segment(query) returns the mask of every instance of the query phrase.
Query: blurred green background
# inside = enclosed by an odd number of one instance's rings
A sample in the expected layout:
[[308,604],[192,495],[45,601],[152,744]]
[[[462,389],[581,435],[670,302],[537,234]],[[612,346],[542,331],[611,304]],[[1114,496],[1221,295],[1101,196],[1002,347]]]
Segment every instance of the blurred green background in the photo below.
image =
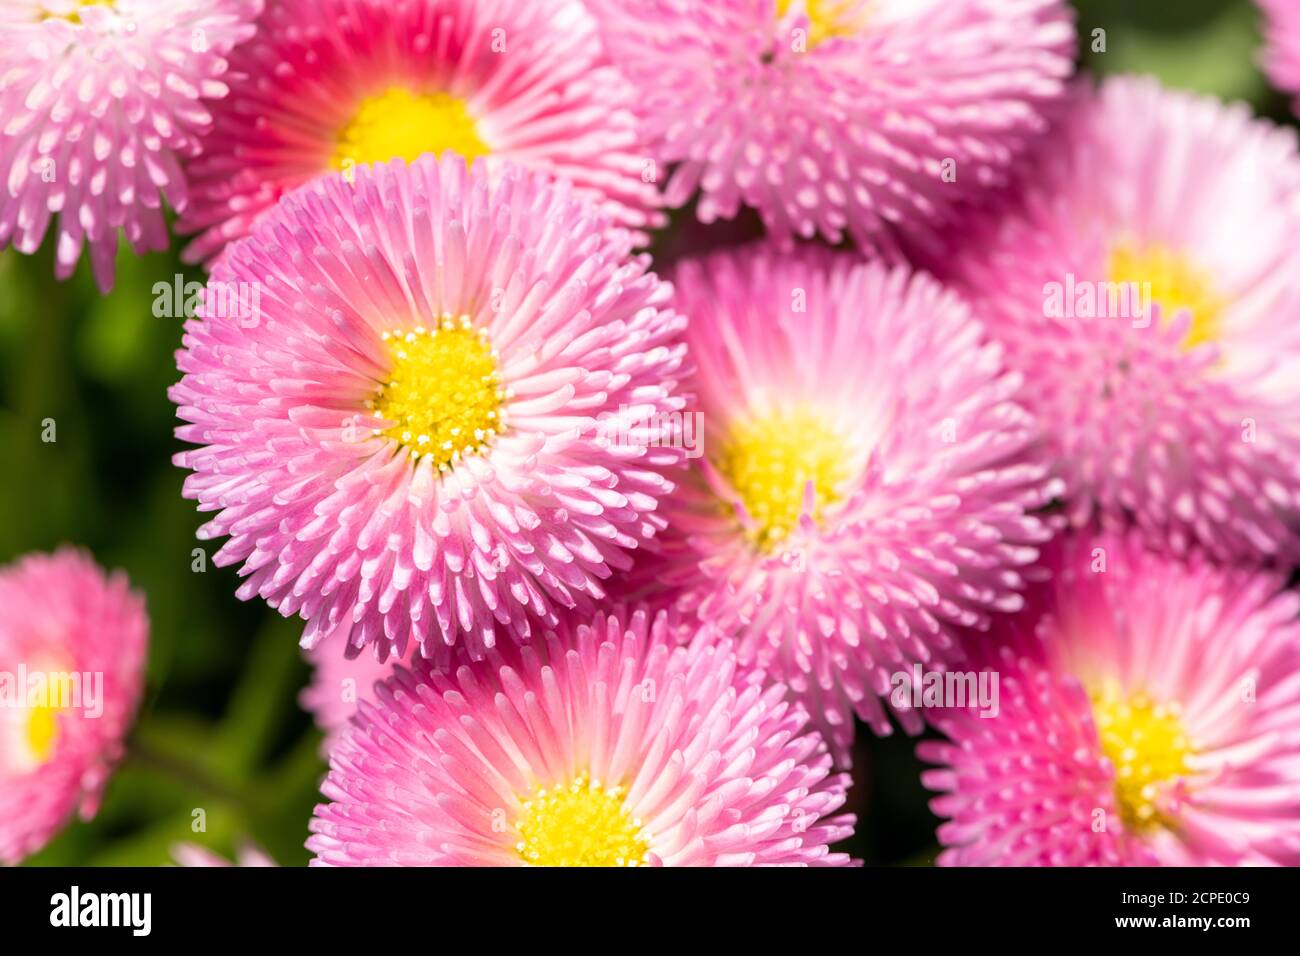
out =
[[[180,494],[183,474],[169,462],[181,445],[171,436],[177,420],[164,391],[177,378],[173,355],[181,339],[180,319],[154,318],[152,286],[177,276],[201,281],[200,272],[182,267],[175,252],[138,258],[123,251],[113,294],[99,297],[84,261],[72,282],[53,281],[52,241],[35,257],[0,251],[0,562],[67,542],[87,546],[104,566],[124,569],[147,598],[152,627],[147,689],[128,758],[111,782],[101,812],[91,824],[74,823],[30,864],[158,865],[169,861],[169,847],[180,840],[201,843],[227,856],[242,839],[257,842],[282,864],[304,864],[308,820],[324,765],[318,755],[319,736],[295,700],[309,673],[296,648],[302,622],[283,619],[262,604],[235,600],[235,570],[211,567],[214,546],[194,539],[202,518]],[[1256,64],[1261,38],[1252,0],[1078,0],[1083,64],[1095,72],[1153,72],[1170,85],[1249,101],[1261,115],[1292,123],[1286,98],[1269,89]],[[870,864],[928,864],[937,852],[912,740],[901,735],[880,741],[863,730],[859,739],[850,808],[860,816],[859,830],[847,848]],[[42,421],[56,421],[57,442],[41,442]],[[1092,53],[1094,29],[1105,29],[1106,53]],[[202,810],[205,829],[196,833],[196,811]],[[207,570],[194,570],[200,546]]]

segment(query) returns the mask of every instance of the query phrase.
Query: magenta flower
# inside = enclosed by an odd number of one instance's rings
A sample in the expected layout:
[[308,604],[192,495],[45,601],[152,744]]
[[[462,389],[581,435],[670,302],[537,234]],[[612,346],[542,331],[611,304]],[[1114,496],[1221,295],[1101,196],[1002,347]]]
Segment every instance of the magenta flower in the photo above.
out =
[[1297,96],[1294,105],[1295,112],[1300,116],[1300,6],[1293,0],[1258,0],[1264,15],[1264,30],[1267,43],[1264,59],[1264,67],[1272,82],[1280,89]]
[[[221,565],[244,562],[241,599],[260,595],[283,614],[306,618],[305,648],[335,636],[339,647],[405,655],[412,639],[431,657],[464,636],[480,651],[503,633],[524,639],[538,622],[553,627],[557,608],[587,606],[605,596],[601,583],[662,526],[657,504],[674,487],[666,476],[682,459],[682,451],[657,440],[657,422],[682,406],[674,393],[684,356],[683,319],[668,308],[670,290],[629,253],[633,238],[562,183],[511,168],[491,182],[486,167],[451,156],[359,168],[353,185],[340,175],[321,180],[286,198],[214,271],[202,317],[189,322],[177,363],[185,376],[170,392],[185,422],[177,436],[201,447],[178,454],[176,464],[193,470],[184,492],[214,514],[200,537],[231,536],[214,558]],[[625,431],[641,441],[610,441]]]
[[1006,347],[1009,362],[1026,377],[1025,400],[1048,434],[1059,472],[1068,482],[1074,524],[1084,526],[1098,512],[1113,525],[1135,520],[1151,542],[1181,551],[1197,541],[1221,559],[1300,558],[1300,322],[1300,207],[1300,165],[1295,134],[1211,99],[1161,89],[1153,79],[1121,78],[1079,89],[1075,106],[1018,206],[993,218],[952,266],[982,319]]
[[603,204],[613,220],[636,231],[659,224],[657,191],[642,175],[649,159],[637,137],[631,108],[637,93],[612,67],[583,4],[563,0],[277,0],[260,19],[257,38],[239,50],[232,61],[231,95],[219,108],[202,157],[189,165],[195,201],[179,221],[179,231],[200,233],[185,253],[190,261],[208,260],[250,229],[287,191],[323,175],[398,158],[413,160],[425,152],[455,151],[470,161],[482,156],[493,171],[514,163],[571,180],[583,196]]
[[[1049,503],[1056,490],[1031,452],[1036,433],[1031,419],[1013,400],[1020,379],[1002,372],[1000,347],[989,345],[964,304],[930,278],[811,248],[785,254],[767,245],[685,262],[674,276],[678,308],[694,318],[688,331],[700,414],[697,468],[667,504],[669,528],[638,581],[675,590],[679,607],[738,636],[741,659],[756,662],[800,693],[846,760],[854,710],[881,735],[891,731],[881,700],[893,672],[914,662],[944,663],[955,651],[951,626],[987,627],[991,612],[1020,609],[1021,568],[1037,559],[1037,545],[1051,537],[1047,524],[1028,513]],[[904,724],[915,731],[920,721],[904,711]]]
[[57,216],[56,275],[68,279],[87,245],[98,287],[111,290],[120,229],[136,253],[165,249],[169,243],[161,205],[183,210],[189,198],[179,160],[198,154],[200,135],[211,125],[211,106],[226,94],[227,59],[235,45],[251,35],[263,0],[7,0],[0,8],[0,164],[7,186],[0,194],[0,245],[12,242],[20,252],[32,254],[40,247],[52,220]]
[[629,616],[611,615],[523,646],[503,644],[475,662],[458,651],[450,668],[396,669],[335,748],[323,793],[332,802],[317,806],[308,845],[322,865],[636,866],[846,865],[848,858],[827,848],[851,833],[853,817],[831,815],[844,804],[847,776],[830,774],[830,757],[819,735],[805,731],[806,713],[786,701],[784,688],[740,667],[729,643],[708,627],[698,630],[638,611]]
[[30,555],[0,570],[0,711],[0,864],[13,865],[42,848],[76,812],[84,821],[93,818],[141,695],[149,629],[142,598],[131,591],[123,574],[108,576],[83,552],[66,549],[52,555]]
[[942,795],[931,801],[945,849],[937,862],[949,865],[1300,865],[1300,680],[1300,599],[1278,574],[1217,567],[1196,551],[1186,561],[1145,551],[1136,535],[1074,538],[1054,552],[1052,581],[1042,587],[1025,614],[995,623],[996,643],[982,640],[978,663],[999,676],[997,712],[981,718],[971,709],[956,709],[934,721],[950,742],[923,742],[917,752],[934,768],[922,780]]
[[637,86],[643,133],[661,164],[676,166],[665,192],[668,203],[680,206],[701,188],[698,216],[706,222],[734,217],[743,203],[760,211],[770,233],[839,240],[846,234],[863,245],[891,248],[900,236],[925,237],[952,221],[956,205],[1005,180],[1009,169],[1046,126],[1043,114],[1060,97],[1073,67],[1075,37],[1070,7],[1057,0],[695,0],[587,0],[599,18],[615,61]]

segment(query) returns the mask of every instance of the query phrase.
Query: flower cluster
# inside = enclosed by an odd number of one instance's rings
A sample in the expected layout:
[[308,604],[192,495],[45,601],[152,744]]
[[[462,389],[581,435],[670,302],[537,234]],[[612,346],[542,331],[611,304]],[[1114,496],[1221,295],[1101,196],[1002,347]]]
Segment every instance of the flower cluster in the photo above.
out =
[[[1065,0],[23,0],[0,9],[0,242],[33,253],[57,215],[55,268],[67,278],[87,246],[98,283],[109,288],[121,230],[136,252],[168,246],[164,203],[209,279],[176,353],[177,464],[219,565],[238,567],[238,594],[303,620],[301,644],[317,672],[300,700],[322,726],[330,768],[306,843],[320,865],[630,866],[851,865],[850,758],[856,728],[938,732],[919,748],[946,864],[1300,864],[1300,600],[1286,576],[1300,561],[1300,151],[1294,130],[1148,77],[1074,78],[1075,20]],[[0,669],[103,678],[100,714],[47,698],[0,709],[0,863],[29,856],[75,811],[92,812],[141,693],[146,624],[138,598],[77,553],[63,552],[0,572]],[[693,203],[693,230],[752,209],[766,236],[667,255],[666,210]],[[1300,92],[1300,30],[1292,3],[1265,1],[1270,35],[1263,61],[1281,89]],[[183,865],[226,865],[204,847],[181,845]],[[274,865],[247,847],[241,865]]]

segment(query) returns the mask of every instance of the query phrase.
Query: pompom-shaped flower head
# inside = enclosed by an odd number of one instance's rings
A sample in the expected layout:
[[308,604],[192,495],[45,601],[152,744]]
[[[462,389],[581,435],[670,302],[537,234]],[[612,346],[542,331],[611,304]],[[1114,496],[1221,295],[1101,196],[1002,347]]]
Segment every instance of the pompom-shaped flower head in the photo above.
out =
[[1098,511],[1114,525],[1134,518],[1151,542],[1181,550],[1196,540],[1219,558],[1300,557],[1300,226],[1300,164],[1295,133],[1252,118],[1247,108],[1162,89],[1151,79],[1119,78],[1079,89],[1076,104],[1018,208],[999,215],[955,263],[955,273],[990,332],[1006,345],[1009,361],[1027,377],[1025,400],[1050,436],[1057,464],[1069,487],[1072,519],[1081,527]]
[[177,363],[185,376],[170,392],[185,422],[177,436],[202,447],[177,455],[177,464],[193,470],[184,492],[215,514],[200,536],[231,535],[214,559],[221,565],[244,561],[242,598],[260,594],[287,616],[296,612],[309,620],[302,642],[309,648],[333,634],[351,651],[368,644],[404,655],[413,636],[428,657],[466,633],[480,649],[494,642],[499,629],[526,638],[533,620],[553,625],[556,609],[604,597],[600,582],[663,525],[656,507],[673,486],[666,476],[683,454],[650,432],[643,441],[611,442],[620,422],[663,421],[683,403],[673,394],[685,351],[681,318],[666,306],[670,291],[629,252],[633,239],[596,209],[541,173],[507,170],[494,182],[481,162],[470,173],[455,155],[358,168],[354,183],[335,175],[291,195],[215,269],[199,318],[189,322]]
[[615,60],[638,85],[643,134],[660,163],[677,165],[665,192],[668,203],[680,205],[702,187],[698,213],[705,222],[735,216],[742,203],[758,209],[771,233],[839,240],[847,233],[861,244],[890,248],[899,234],[921,237],[950,221],[958,204],[1006,178],[1007,170],[1045,127],[1044,113],[1060,97],[1073,66],[1074,28],[1068,4],[1057,0],[681,0],[591,0]]
[[893,671],[919,661],[942,665],[955,650],[949,626],[984,627],[991,611],[1019,609],[1020,566],[1032,563],[1051,530],[1030,512],[1049,503],[1054,490],[1033,455],[1034,423],[1012,399],[1020,381],[1001,369],[1001,356],[961,301],[929,277],[811,248],[789,254],[761,245],[684,263],[674,276],[678,307],[687,314],[699,419],[693,442],[696,468],[668,504],[669,527],[658,555],[642,565],[652,581],[677,590],[678,606],[741,636],[740,652],[804,694],[810,711],[830,725],[841,756],[852,736],[852,708],[884,735],[891,726],[876,695],[887,692]]
[[0,765],[0,864],[12,865],[43,847],[75,813],[88,820],[96,813],[103,788],[122,751],[122,740],[141,696],[148,627],[142,598],[130,591],[123,575],[106,576],[85,553],[64,549],[53,555],[30,555],[0,571]]
[[470,161],[482,156],[492,169],[513,162],[571,180],[588,197],[605,204],[613,219],[635,231],[659,222],[657,189],[643,171],[650,159],[637,140],[632,87],[611,65],[585,6],[573,0],[274,0],[259,21],[257,38],[238,50],[232,62],[231,96],[222,103],[201,157],[188,167],[195,199],[178,225],[180,231],[201,233],[185,252],[190,261],[208,260],[265,214],[284,193],[315,178],[341,170],[349,175],[360,165],[453,150]]
[[308,843],[319,863],[335,865],[624,866],[845,865],[849,859],[827,847],[851,834],[852,817],[830,816],[844,804],[847,776],[832,774],[825,742],[806,730],[807,714],[787,701],[785,688],[739,666],[729,641],[671,618],[639,611],[610,614],[523,645],[503,644],[476,662],[457,652],[449,669],[399,667],[362,709],[333,754],[323,793],[332,802],[317,806]]
[[1298,96],[1293,108],[1300,115],[1300,5],[1291,0],[1258,0],[1264,16],[1264,31],[1267,45],[1264,57],[1264,67],[1272,81],[1278,88]]
[[996,708],[954,711],[933,721],[950,741],[922,743],[920,757],[939,766],[922,777],[927,786],[943,794],[931,803],[936,814],[948,819],[939,829],[942,865],[1300,865],[1300,820],[1295,797],[1300,781],[1300,596],[1284,588],[1284,577],[1248,569],[1221,569],[1195,550],[1185,559],[1145,549],[1138,535],[1071,536],[1048,560],[1054,576],[1035,593],[1026,612],[994,626],[1000,642],[981,641],[981,668],[998,677]]
[[5,0],[0,9],[0,166],[6,179],[0,197],[0,246],[11,241],[20,252],[33,253],[40,247],[51,221],[57,216],[56,272],[60,279],[70,276],[87,245],[97,283],[105,292],[112,287],[120,229],[136,252],[165,249],[168,242],[161,204],[183,210],[188,197],[180,160],[197,154],[200,134],[211,124],[211,106],[226,93],[227,58],[236,44],[250,36],[263,0]]

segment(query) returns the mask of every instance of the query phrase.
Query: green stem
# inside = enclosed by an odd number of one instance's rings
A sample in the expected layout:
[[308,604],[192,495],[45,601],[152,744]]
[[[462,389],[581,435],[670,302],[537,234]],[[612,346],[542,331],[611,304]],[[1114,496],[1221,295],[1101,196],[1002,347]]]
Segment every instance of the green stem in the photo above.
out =
[[235,806],[246,811],[250,809],[251,802],[248,795],[229,786],[216,778],[204,768],[186,758],[160,751],[141,741],[138,736],[129,739],[127,743],[127,759],[139,766],[168,776],[190,788]]

